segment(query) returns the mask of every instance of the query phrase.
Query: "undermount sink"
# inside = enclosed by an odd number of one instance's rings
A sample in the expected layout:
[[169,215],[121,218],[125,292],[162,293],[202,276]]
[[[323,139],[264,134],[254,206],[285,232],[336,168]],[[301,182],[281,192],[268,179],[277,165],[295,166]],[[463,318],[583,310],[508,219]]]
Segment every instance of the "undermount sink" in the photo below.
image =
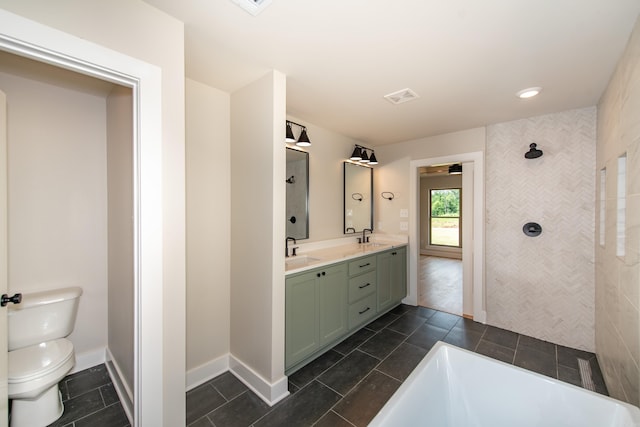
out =
[[368,243],[364,243],[363,246],[371,248],[372,247],[383,247],[388,246],[390,245],[386,243],[374,242],[366,242]]
[[285,265],[288,266],[301,266],[306,265],[312,262],[319,261],[321,260],[318,258],[311,257],[306,255],[296,255],[298,256],[293,256],[285,259]]

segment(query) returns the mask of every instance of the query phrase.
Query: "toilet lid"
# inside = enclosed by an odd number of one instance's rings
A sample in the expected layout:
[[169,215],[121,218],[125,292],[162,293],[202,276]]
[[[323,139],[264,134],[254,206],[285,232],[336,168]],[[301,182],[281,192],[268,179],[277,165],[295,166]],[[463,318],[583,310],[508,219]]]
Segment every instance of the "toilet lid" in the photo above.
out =
[[67,361],[71,357],[73,357],[73,346],[71,342],[64,338],[62,338],[8,352],[8,383],[15,383],[27,381],[36,376],[42,376],[54,370]]

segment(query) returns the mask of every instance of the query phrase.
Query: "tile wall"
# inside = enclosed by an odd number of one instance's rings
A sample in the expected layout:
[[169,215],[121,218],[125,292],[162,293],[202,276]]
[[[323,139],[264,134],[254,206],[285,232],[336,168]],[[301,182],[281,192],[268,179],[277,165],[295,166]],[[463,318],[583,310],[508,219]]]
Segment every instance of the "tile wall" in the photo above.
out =
[[[636,405],[640,403],[640,178],[640,23],[637,22],[627,47],[598,106],[597,159],[597,171],[599,179],[605,178],[604,185],[598,185],[597,206],[598,241],[595,246],[596,272],[596,352],[611,396]],[[599,187],[604,187],[604,195]]]
[[[594,289],[595,187],[596,107],[590,107],[487,126],[486,168],[486,293],[488,324],[544,340],[587,351],[594,351]],[[534,222],[541,224],[542,232],[537,238],[523,234],[523,224]],[[523,157],[533,142],[544,152],[542,157],[530,160]]]

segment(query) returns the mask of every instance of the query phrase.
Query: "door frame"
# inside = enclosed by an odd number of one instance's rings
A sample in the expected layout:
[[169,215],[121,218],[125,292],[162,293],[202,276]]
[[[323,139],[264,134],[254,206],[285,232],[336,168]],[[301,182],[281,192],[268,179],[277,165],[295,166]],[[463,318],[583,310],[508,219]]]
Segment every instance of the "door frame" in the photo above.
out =
[[[486,323],[484,269],[484,152],[470,152],[440,157],[422,159],[410,161],[409,216],[409,240],[414,243],[409,246],[409,293],[405,300],[408,304],[417,305],[418,301],[417,293],[418,285],[418,264],[420,249],[420,219],[419,215],[420,193],[420,168],[437,164],[456,163],[463,163],[463,214],[463,246],[462,250],[463,266],[463,308],[466,315],[472,316],[475,321]],[[472,208],[471,215],[465,214]]]
[[133,414],[128,413],[133,425],[162,425],[163,395],[163,279],[162,246],[163,240],[162,217],[162,156],[161,71],[158,67],[0,9],[0,50],[70,70],[131,88],[133,96],[134,211],[134,379]]

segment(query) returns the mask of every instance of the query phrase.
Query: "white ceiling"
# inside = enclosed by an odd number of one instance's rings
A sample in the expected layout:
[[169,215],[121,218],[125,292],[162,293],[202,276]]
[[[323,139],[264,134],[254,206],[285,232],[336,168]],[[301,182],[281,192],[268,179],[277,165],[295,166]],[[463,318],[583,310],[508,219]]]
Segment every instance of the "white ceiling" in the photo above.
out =
[[[150,4],[185,22],[186,76],[230,93],[257,79],[273,68],[287,74],[287,114],[356,139],[373,146],[403,141],[531,116],[593,105],[597,103],[626,44],[640,10],[639,0],[275,0],[257,16],[252,16],[229,0],[145,0]],[[382,96],[405,88],[413,89],[421,98],[398,105],[391,104]],[[543,86],[543,92],[537,97],[524,101],[515,97],[516,92],[529,86]]]

